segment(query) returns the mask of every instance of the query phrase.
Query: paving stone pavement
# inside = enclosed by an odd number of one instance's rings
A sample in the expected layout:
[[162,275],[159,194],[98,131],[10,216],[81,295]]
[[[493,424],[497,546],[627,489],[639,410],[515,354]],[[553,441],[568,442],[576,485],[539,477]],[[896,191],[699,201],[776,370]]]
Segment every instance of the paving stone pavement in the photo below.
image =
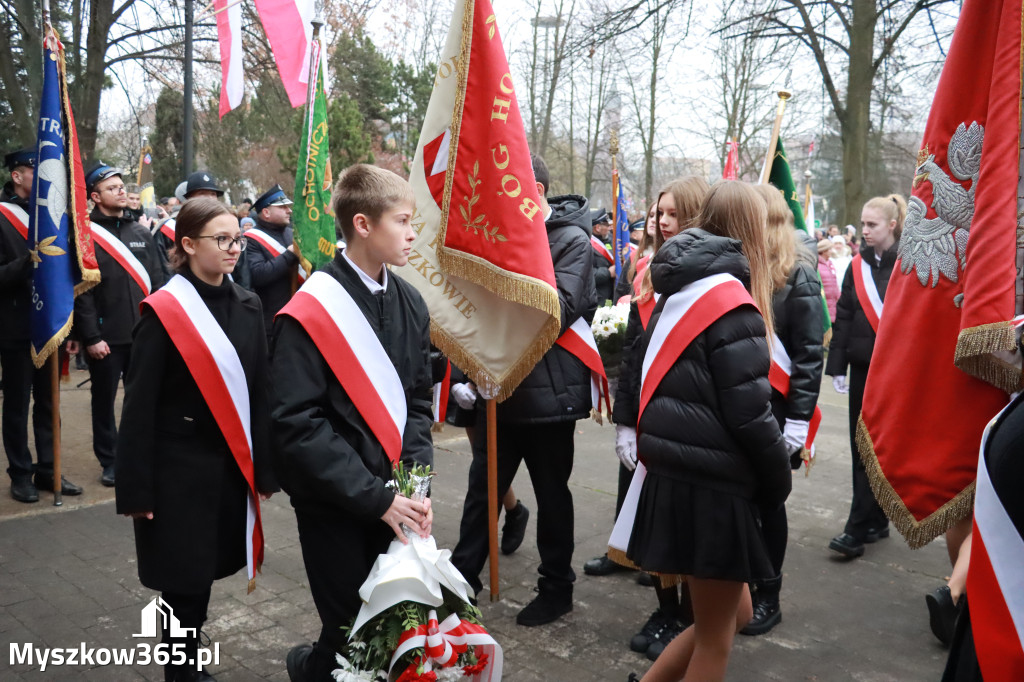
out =
[[[824,425],[818,440],[818,462],[808,477],[797,473],[789,503],[790,539],[782,597],[783,623],[765,637],[737,637],[730,664],[728,680],[856,680],[862,682],[937,680],[947,655],[930,634],[923,596],[947,578],[949,567],[943,540],[913,552],[896,536],[869,546],[864,557],[849,563],[837,560],[825,549],[829,538],[841,530],[849,504],[850,464],[845,401],[828,387],[822,390]],[[131,523],[115,514],[112,490],[99,486],[99,468],[91,452],[88,389],[74,387],[88,375],[76,371],[62,390],[65,472],[87,492],[56,509],[48,498],[29,506],[0,494],[0,680],[162,680],[160,666],[41,666],[12,662],[12,644],[42,647],[128,648],[147,641],[132,637],[140,629],[140,611],[155,594],[138,583]],[[501,601],[481,603],[486,625],[505,649],[505,679],[521,681],[625,680],[630,671],[643,672],[650,662],[628,650],[628,641],[657,604],[651,589],[638,586],[629,572],[596,579],[582,574],[582,562],[603,552],[612,521],[617,461],[613,454],[614,431],[588,421],[579,423],[572,488],[576,508],[574,564],[578,571],[573,612],[554,624],[536,628],[517,627],[514,614],[533,597],[537,562],[534,514],[522,547],[514,555],[501,558]],[[220,681],[288,680],[283,660],[290,646],[314,638],[320,629],[305,577],[293,512],[283,494],[264,505],[267,557],[255,591],[247,596],[243,573],[216,583],[205,630],[220,648],[220,662],[209,669]],[[440,546],[452,547],[456,541],[470,453],[462,431],[449,426],[436,437],[435,534]],[[537,510],[525,469],[513,485],[530,509]]]

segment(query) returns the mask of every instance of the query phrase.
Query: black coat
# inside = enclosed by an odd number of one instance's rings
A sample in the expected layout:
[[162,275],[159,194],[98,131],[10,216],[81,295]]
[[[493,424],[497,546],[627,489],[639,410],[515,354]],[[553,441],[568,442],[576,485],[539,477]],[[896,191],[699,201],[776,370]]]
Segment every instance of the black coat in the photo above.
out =
[[[391,477],[391,464],[379,442],[303,327],[292,316],[280,315],[275,323],[271,364],[271,411],[275,466],[281,486],[290,494],[293,507],[304,512],[344,515],[366,521],[379,520],[392,503],[395,494],[384,486]],[[387,287],[382,295],[372,295],[340,252],[322,271],[339,280],[360,308],[396,368],[405,392],[408,409],[401,459],[407,466],[432,464],[432,383],[429,335],[429,315],[425,302],[414,288],[391,271],[388,275]]]
[[[147,306],[134,332],[135,343],[125,384],[125,397],[117,444],[116,506],[118,514],[153,511],[153,520],[135,520],[139,576],[143,585],[156,590],[184,593],[203,592],[216,579],[230,575],[246,564],[245,541],[247,484],[188,367],[156,314]],[[266,394],[267,352],[259,298],[226,280],[219,288],[203,284],[189,272],[183,275],[193,283],[236,349],[245,372],[249,390],[255,483],[259,492],[277,491],[269,460],[269,418]]]
[[623,343],[619,377],[613,406],[612,421],[617,424],[636,427],[639,408],[640,382],[645,344],[643,327],[636,301],[630,303],[630,308]]
[[[863,311],[856,293],[853,277],[853,263],[846,270],[837,306],[837,310],[825,373],[831,376],[845,376],[849,365],[858,365],[866,371],[871,359],[876,335]],[[871,274],[880,298],[884,301],[889,280],[896,262],[899,246],[898,241],[882,254],[880,261],[876,260],[873,248],[864,243],[860,250],[860,255],[870,266]]]
[[[638,454],[650,472],[751,499],[764,508],[775,508],[784,502],[792,486],[788,451],[770,407],[771,390],[768,377],[770,360],[764,320],[754,307],[745,306],[726,313],[696,337],[682,353],[655,390],[638,426]],[[750,271],[739,241],[716,236],[699,229],[690,229],[667,241],[652,260],[652,280],[655,290],[662,294],[644,336],[644,353],[658,322],[666,300],[683,286],[714,274],[729,273],[748,285]]]
[[[614,270],[609,270],[613,265],[604,258],[595,252],[593,259],[593,267],[595,287],[598,305],[602,305],[609,300],[614,300],[615,284]],[[609,240],[601,240],[607,244]],[[608,249],[607,253],[612,253]]]
[[[33,268],[27,241],[7,219],[4,215],[0,213],[0,344],[15,344],[20,346],[31,339],[30,320]],[[28,211],[30,202],[16,195],[9,181],[0,194],[0,201],[15,204]]]
[[773,308],[775,331],[792,363],[789,397],[785,400],[778,391],[772,390],[773,412],[781,425],[788,419],[809,421],[817,404],[824,362],[823,341],[823,309],[820,285],[816,268],[801,260],[795,264],[785,285],[775,292],[773,299]]
[[[590,243],[590,216],[587,200],[581,196],[567,195],[549,198],[552,213],[545,224],[553,262],[561,312],[560,329],[562,333],[580,317],[591,323],[597,306],[593,273],[593,248]],[[553,345],[508,399],[497,406],[498,421],[520,423],[540,423],[578,420],[589,416],[591,405],[590,370],[577,358],[560,346]]]
[[[248,279],[252,289],[259,295],[263,306],[266,333],[269,335],[273,329],[274,317],[292,296],[292,279],[299,259],[294,253],[286,251],[279,256],[269,251],[253,239],[249,239],[245,257],[248,267]],[[293,240],[292,228],[272,225],[257,217],[256,227],[272,236],[280,243],[286,247],[291,245]]]
[[[103,340],[112,345],[123,345],[132,343],[133,330],[140,317],[139,306],[146,295],[127,271],[100,247],[95,248],[101,279],[100,283],[75,299],[74,310],[74,336],[88,346]],[[152,291],[159,289],[166,281],[165,270],[149,230],[134,222],[121,218],[104,216],[97,208],[91,215],[91,220],[105,228],[122,241],[148,271]]]

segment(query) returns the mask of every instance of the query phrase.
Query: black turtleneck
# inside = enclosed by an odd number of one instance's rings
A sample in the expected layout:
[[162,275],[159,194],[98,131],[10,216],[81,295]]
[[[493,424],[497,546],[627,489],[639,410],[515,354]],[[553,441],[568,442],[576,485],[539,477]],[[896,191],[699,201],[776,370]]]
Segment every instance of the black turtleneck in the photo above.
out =
[[220,285],[215,286],[205,282],[198,277],[186,266],[179,273],[193,285],[222,329],[227,330],[231,317],[233,283],[225,276]]

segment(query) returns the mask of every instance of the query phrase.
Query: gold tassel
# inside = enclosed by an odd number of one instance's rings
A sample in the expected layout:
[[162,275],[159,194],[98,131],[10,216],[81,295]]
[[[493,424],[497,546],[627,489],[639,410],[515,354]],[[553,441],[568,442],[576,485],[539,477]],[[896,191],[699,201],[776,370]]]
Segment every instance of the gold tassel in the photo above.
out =
[[622,566],[636,570],[640,570],[640,567],[638,566],[627,557],[624,551],[609,546],[606,553],[609,559]]
[[256,584],[255,577],[251,578],[248,583],[247,594],[251,594],[255,589]]
[[801,449],[800,456],[805,465],[805,478],[809,477],[811,467],[813,466],[814,460],[809,449],[805,447]]
[[958,337],[954,360],[955,366],[968,374],[999,388],[1008,393],[1014,393],[1022,389],[1022,376],[1020,368],[1005,362],[991,354],[1000,351],[1014,351],[1017,347],[1017,339],[1016,330],[1012,322],[1007,321],[982,325],[962,330]]
[[860,456],[865,467],[871,487],[877,501],[887,516],[913,550],[924,546],[962,520],[969,517],[973,512],[975,485],[974,480],[953,498],[921,521],[917,520],[909,510],[886,478],[878,462],[871,437],[861,417],[858,421],[856,440]]
[[825,332],[823,339],[823,346],[826,350],[829,347],[833,336],[833,330],[831,326]]
[[430,430],[434,433],[441,433],[443,430],[443,422],[434,422]]

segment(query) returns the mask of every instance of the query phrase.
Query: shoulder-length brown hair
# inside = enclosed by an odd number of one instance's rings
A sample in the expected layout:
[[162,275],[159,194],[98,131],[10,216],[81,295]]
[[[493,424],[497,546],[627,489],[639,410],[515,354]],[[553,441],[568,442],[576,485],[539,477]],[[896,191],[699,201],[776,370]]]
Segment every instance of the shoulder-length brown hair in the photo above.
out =
[[758,184],[753,187],[763,198],[767,207],[767,217],[766,234],[769,263],[769,272],[772,283],[773,291],[777,291],[785,285],[796,262],[796,239],[793,213],[779,189],[769,184]]
[[[710,188],[706,180],[702,176],[688,175],[673,180],[660,191],[655,206],[659,204],[662,196],[666,194],[672,194],[680,232],[695,226],[702,203]],[[653,294],[653,286],[651,282],[650,268],[645,271],[637,299],[641,300]],[[653,253],[657,252],[665,241],[660,225],[660,213],[658,213],[655,228],[655,234],[653,242]]]
[[175,220],[175,240],[174,247],[170,249],[168,254],[170,266],[178,273],[187,267],[188,255],[183,248],[182,240],[187,237],[195,240],[210,221],[220,215],[233,215],[228,207],[219,200],[207,197],[186,200]]

